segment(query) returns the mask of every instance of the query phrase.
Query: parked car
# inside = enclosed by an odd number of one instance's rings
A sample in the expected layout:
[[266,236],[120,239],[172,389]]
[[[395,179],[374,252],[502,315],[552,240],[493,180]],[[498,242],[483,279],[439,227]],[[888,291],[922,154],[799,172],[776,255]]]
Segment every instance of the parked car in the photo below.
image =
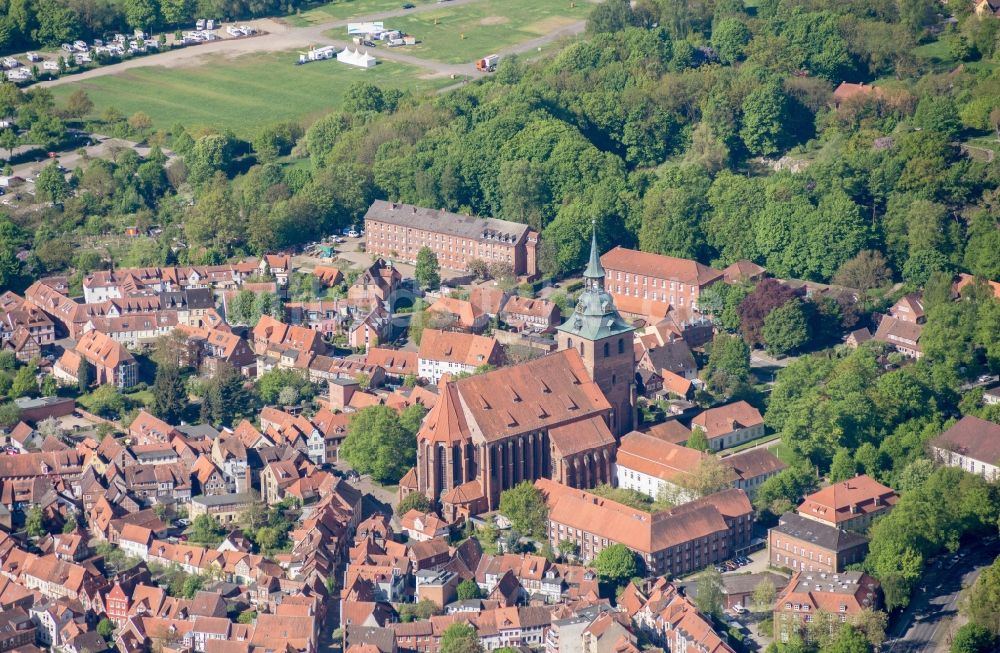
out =
[[403,10],[404,9],[411,9],[415,8],[415,5],[412,3],[406,3],[402,5]]
[[734,604],[732,607],[732,611],[737,614],[743,614],[747,611],[745,607],[743,605],[739,604]]
[[352,229],[348,231],[347,235],[352,238],[356,238],[359,237],[359,233],[356,230]]

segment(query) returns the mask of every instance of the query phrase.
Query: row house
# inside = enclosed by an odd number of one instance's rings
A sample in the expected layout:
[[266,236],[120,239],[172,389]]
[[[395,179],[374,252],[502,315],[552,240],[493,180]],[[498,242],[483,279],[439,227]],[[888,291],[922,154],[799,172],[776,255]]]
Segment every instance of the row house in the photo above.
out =
[[73,600],[78,599],[87,587],[99,589],[107,582],[92,566],[83,566],[62,560],[51,554],[40,556],[27,554],[17,582],[31,590],[36,590],[45,596],[53,599],[66,598]]
[[211,460],[221,471],[226,483],[227,491],[231,493],[240,493],[247,492],[251,486],[249,474],[249,459],[247,448],[241,438],[235,434],[223,433],[212,441]]
[[416,377],[418,373],[418,353],[387,348],[373,347],[368,349],[363,359],[365,364],[382,368],[387,380],[396,383],[401,383],[408,377]]
[[308,377],[310,382],[319,384],[340,379],[347,379],[358,380],[362,374],[367,381],[367,387],[376,388],[385,384],[386,376],[385,370],[381,366],[362,361],[344,358],[320,355],[312,358],[308,365]]
[[15,332],[22,328],[39,346],[46,346],[52,344],[55,339],[55,326],[52,320],[39,308],[11,291],[0,294],[0,343],[4,343],[13,337]]
[[700,613],[691,600],[677,592],[676,588],[664,578],[659,578],[643,589],[629,583],[619,601],[619,605],[623,606],[635,625],[650,641],[666,650],[693,653],[735,653],[725,638],[717,633],[710,617]]
[[57,381],[71,385],[78,383],[78,375],[82,361],[92,368],[93,382],[99,385],[108,384],[123,388],[128,388],[138,384],[138,364],[132,354],[121,344],[100,331],[89,331],[81,336],[74,348],[65,350],[63,354],[53,367],[53,373]]
[[22,608],[19,607],[0,611],[0,653],[34,645],[36,638],[36,627],[27,611]]
[[56,337],[63,337],[78,338],[83,335],[85,326],[90,318],[85,306],[71,299],[64,293],[41,281],[37,281],[25,290],[25,301],[45,313],[54,323]]
[[157,292],[191,288],[239,288],[244,280],[260,273],[260,261],[247,261],[242,263],[207,266],[197,266],[150,268],[120,268],[116,270],[97,271],[87,276],[83,281],[84,299],[86,303],[96,303],[112,299],[125,297],[141,292]]
[[[650,435],[633,431],[622,438],[616,455],[615,472],[617,487],[642,493],[654,500],[667,499],[676,506],[697,499],[698,495],[692,488],[693,474],[710,459],[712,455],[684,446],[665,441]],[[735,483],[736,475],[731,471],[726,479],[730,483]]]
[[[129,437],[135,445],[158,444],[168,444],[178,437],[183,437],[180,431],[171,425],[149,413],[142,408],[130,424],[128,430]],[[115,461],[120,466],[126,466],[122,461]],[[102,444],[109,441],[105,439]]]
[[476,582],[487,595],[503,582],[508,573],[519,583],[521,597],[542,597],[548,603],[558,603],[572,600],[595,599],[599,596],[598,578],[593,571],[584,566],[552,563],[540,556],[527,554],[504,554],[495,556],[482,556],[474,572]]
[[473,260],[507,264],[514,275],[532,277],[537,274],[537,258],[538,234],[527,225],[498,219],[463,215],[442,210],[424,208],[411,205],[375,200],[365,215],[366,251],[376,256],[395,257],[413,264],[420,249],[428,248],[435,253],[442,268],[466,272]]
[[279,285],[287,285],[292,268],[291,261],[291,257],[287,254],[266,254],[261,259],[258,266],[258,271],[260,275],[273,277]]

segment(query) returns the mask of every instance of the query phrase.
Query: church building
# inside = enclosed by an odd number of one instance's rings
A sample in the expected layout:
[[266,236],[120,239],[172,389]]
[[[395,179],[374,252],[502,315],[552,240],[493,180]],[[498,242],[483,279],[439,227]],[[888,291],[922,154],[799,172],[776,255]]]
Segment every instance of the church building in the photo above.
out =
[[401,492],[419,491],[441,504],[444,519],[498,509],[501,492],[521,482],[547,478],[582,490],[613,481],[613,466],[618,436],[633,429],[635,405],[632,329],[619,315],[610,296],[604,289],[604,273],[599,260],[595,236],[585,276],[585,286],[575,310],[558,332],[559,350],[534,360],[446,383],[418,433],[417,466],[400,481]]

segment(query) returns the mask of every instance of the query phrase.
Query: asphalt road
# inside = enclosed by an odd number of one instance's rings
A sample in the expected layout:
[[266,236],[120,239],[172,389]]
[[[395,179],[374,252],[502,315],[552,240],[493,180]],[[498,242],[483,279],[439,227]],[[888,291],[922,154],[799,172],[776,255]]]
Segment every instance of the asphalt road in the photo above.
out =
[[888,639],[883,649],[889,653],[931,653],[947,650],[949,645],[947,640],[952,632],[952,621],[957,614],[962,590],[972,585],[982,570],[993,562],[1000,553],[997,537],[960,548],[958,561],[954,556],[941,557],[941,563],[932,563],[926,571],[921,585],[917,588],[910,606],[894,620],[887,634]]

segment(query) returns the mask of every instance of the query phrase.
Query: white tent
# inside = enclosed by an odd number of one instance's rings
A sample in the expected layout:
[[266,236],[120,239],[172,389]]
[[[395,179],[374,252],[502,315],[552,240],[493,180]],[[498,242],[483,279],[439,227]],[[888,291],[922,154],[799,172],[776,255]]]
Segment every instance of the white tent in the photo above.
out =
[[368,54],[367,49],[363,52],[356,49],[352,51],[348,47],[337,55],[337,61],[359,67],[368,68],[376,66],[376,58]]

